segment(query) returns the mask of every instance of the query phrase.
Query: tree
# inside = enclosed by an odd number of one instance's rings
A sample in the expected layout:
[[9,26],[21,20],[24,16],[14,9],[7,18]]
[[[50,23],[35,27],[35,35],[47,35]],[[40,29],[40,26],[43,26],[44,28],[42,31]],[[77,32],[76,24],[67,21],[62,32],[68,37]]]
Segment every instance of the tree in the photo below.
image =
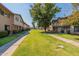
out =
[[33,20],[32,24],[34,29],[35,29],[35,22]]
[[75,11],[77,12],[73,12],[75,13],[71,15],[66,18],[63,18],[63,20],[59,20],[59,26],[61,24],[63,26],[71,26],[71,25],[75,26],[79,26],[79,11]]
[[50,24],[52,19],[58,11],[59,13],[60,11],[60,10],[57,6],[56,8],[56,4],[50,3],[51,4],[47,3],[40,3],[32,5],[32,8],[30,10],[31,15],[33,19],[33,21],[37,22],[37,24],[39,27],[43,27],[46,33],[47,26],[48,28]]
[[72,3],[73,9],[73,11],[76,11],[74,12],[78,11],[79,5],[79,3]]
[[79,26],[79,3],[72,3],[73,9],[73,13],[71,18],[70,16],[70,25]]

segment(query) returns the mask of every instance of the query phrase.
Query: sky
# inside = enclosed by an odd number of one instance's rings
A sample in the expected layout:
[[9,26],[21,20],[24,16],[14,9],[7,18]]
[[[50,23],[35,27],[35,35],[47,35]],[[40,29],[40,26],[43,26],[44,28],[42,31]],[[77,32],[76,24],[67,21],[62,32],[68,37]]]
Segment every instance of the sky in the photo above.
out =
[[[32,18],[30,14],[29,10],[31,7],[30,8],[31,3],[4,3],[2,4],[14,13],[21,14],[21,15],[23,19],[28,25],[32,26]],[[63,4],[65,3],[61,4],[63,3],[59,3],[55,5],[60,8],[61,8],[61,12],[57,13],[56,16],[57,17],[62,17],[66,16],[71,15],[72,11],[72,4],[68,3]]]
[[55,5],[58,6],[60,9],[61,7],[61,12],[57,13],[56,16],[57,17],[63,17],[71,15],[73,10],[72,8],[73,8],[72,4],[68,3],[59,3]]

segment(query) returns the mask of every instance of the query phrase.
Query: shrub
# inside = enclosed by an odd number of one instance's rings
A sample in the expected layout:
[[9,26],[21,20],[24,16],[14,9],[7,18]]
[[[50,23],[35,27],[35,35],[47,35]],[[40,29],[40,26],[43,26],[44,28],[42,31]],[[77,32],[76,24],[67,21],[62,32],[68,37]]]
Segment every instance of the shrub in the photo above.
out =
[[16,34],[22,32],[22,30],[15,30],[14,29],[13,34]]
[[13,30],[13,34],[15,34],[19,32],[17,30]]
[[30,28],[27,28],[26,31],[30,31]]
[[7,36],[8,36],[8,31],[4,31],[0,32],[0,38]]

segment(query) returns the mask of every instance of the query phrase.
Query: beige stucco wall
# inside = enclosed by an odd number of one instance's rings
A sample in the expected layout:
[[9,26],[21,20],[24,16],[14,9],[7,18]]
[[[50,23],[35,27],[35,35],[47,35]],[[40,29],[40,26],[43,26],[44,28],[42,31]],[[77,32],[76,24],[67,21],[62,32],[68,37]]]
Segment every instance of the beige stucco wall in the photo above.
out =
[[5,29],[4,25],[5,26],[6,25],[10,25],[11,27],[11,23],[10,20],[11,22],[10,18],[9,18],[6,16],[0,15],[0,31],[4,31]]
[[14,19],[14,15],[11,15],[10,18],[10,26],[11,24],[10,30],[13,31],[13,27]]

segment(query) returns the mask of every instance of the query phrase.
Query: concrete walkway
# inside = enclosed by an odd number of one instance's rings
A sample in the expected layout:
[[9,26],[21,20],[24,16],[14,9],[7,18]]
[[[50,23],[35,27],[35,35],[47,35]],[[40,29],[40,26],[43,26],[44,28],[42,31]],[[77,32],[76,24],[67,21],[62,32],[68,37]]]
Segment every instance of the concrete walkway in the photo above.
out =
[[24,35],[29,34],[25,32],[25,33],[12,41],[0,47],[0,55],[3,56],[8,56],[12,55],[12,54],[19,45],[23,40],[26,36]]
[[79,47],[79,42],[76,42],[70,39],[66,39],[59,36],[52,34],[48,34],[51,36],[59,40],[69,43],[77,47]]

